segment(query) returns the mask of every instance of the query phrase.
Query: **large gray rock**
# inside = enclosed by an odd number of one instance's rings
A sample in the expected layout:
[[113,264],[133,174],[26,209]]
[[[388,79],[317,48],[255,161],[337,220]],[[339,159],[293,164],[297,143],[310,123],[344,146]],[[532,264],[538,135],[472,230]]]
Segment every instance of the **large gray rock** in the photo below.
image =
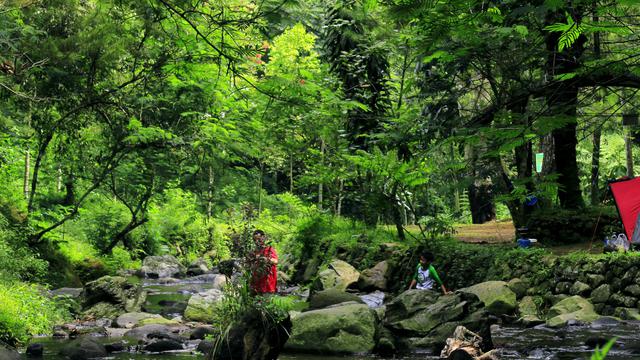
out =
[[526,326],[538,325],[545,322],[539,317],[539,310],[534,297],[530,296],[525,296],[519,301],[517,312],[519,316],[519,321]]
[[18,352],[0,347],[0,359],[5,360],[20,360],[21,358],[20,354]]
[[215,274],[211,281],[213,289],[222,290],[227,283],[228,281],[226,276],[221,274]]
[[426,336],[434,329],[445,323],[461,318],[465,315],[465,307],[468,303],[461,299],[460,295],[454,293],[436,297],[434,302],[430,297],[431,303],[425,303],[420,310],[411,312],[406,315],[400,315],[404,311],[398,310],[398,306],[405,306],[396,304],[397,299],[387,305],[385,322],[387,326],[397,331],[405,333],[411,333],[420,336]]
[[140,342],[147,342],[153,339],[163,338],[167,338],[175,340],[179,340],[180,338],[177,334],[187,331],[189,329],[185,326],[170,326],[164,325],[153,324],[149,325],[146,325],[135,328],[124,333],[124,337],[132,339]]
[[146,292],[142,290],[141,285],[128,282],[126,278],[117,276],[105,276],[85,285],[82,295],[85,315],[90,315],[96,318],[112,318],[123,313],[140,311],[141,306],[146,299]]
[[346,302],[352,301],[360,303],[365,303],[361,298],[354,294],[348,293],[334,288],[316,292],[310,297],[309,302],[309,310],[321,309],[329,306]]
[[209,272],[209,269],[207,264],[205,260],[201,258],[200,258],[192,262],[187,269],[187,275],[192,276],[202,275]]
[[223,292],[217,289],[210,289],[208,291],[196,294],[190,298],[184,313],[184,317],[189,320],[209,323],[213,322],[217,304],[222,300],[224,296]]
[[325,354],[343,354],[366,353],[370,352],[374,349],[375,343],[376,322],[374,313],[367,305],[350,303],[342,305],[338,305],[333,307],[305,312],[292,317],[293,324],[290,338],[285,347],[289,350],[311,352],[319,352]]
[[58,288],[60,289],[50,290],[49,292],[52,297],[61,296],[66,296],[72,298],[78,298],[82,295],[83,288]]
[[510,280],[507,284],[508,287],[515,293],[517,298],[519,299],[526,295],[527,291],[529,287],[529,282],[525,280],[519,278],[515,278]]
[[352,265],[340,260],[334,260],[329,264],[328,268],[320,272],[315,287],[319,290],[324,290],[334,288],[344,291],[350,286],[358,281],[360,274]]
[[437,301],[438,294],[433,291],[413,289],[412,290],[408,290],[399,295],[386,306],[386,323],[392,323],[411,317],[415,313],[426,308]]
[[162,256],[148,256],[143,261],[143,265],[140,270],[140,273],[144,276],[150,278],[156,278],[179,277],[185,273],[185,267],[174,257],[170,255],[166,255]]
[[448,337],[450,337],[457,326],[464,326],[473,331],[484,334],[488,333],[491,324],[490,315],[483,307],[472,312],[477,306],[482,306],[478,299],[468,299],[468,301],[477,301],[477,305],[469,304],[468,309],[463,317],[441,324],[436,327],[425,336],[421,337],[416,337],[400,338],[401,345],[409,350],[414,350],[427,349],[439,351],[445,344]]
[[384,291],[388,290],[387,282],[390,269],[389,263],[386,261],[382,261],[375,265],[373,268],[367,269],[361,272],[358,281],[358,288],[363,291],[380,290]]
[[579,281],[577,281],[571,286],[570,290],[570,294],[573,295],[588,296],[590,291],[591,291],[591,287],[587,284]]
[[104,346],[93,339],[89,337],[83,337],[73,341],[66,345],[60,350],[60,354],[70,360],[83,360],[95,358],[107,357],[107,352]]
[[476,295],[484,304],[488,312],[496,315],[511,314],[516,308],[517,304],[516,295],[508,286],[506,282],[500,281],[489,281],[481,283],[459,290],[461,292],[470,293]]
[[551,327],[558,327],[566,325],[570,321],[576,321],[586,323],[590,323],[601,317],[595,312],[593,305],[587,300],[577,295],[565,299],[552,306],[548,313],[547,325]]
[[591,301],[594,303],[606,303],[609,299],[611,295],[610,285],[608,284],[603,284],[598,287],[592,291],[591,296]]
[[172,339],[159,339],[148,344],[143,347],[144,351],[155,353],[158,353],[172,351],[181,350],[184,348],[182,342]]
[[386,310],[383,315],[383,323],[386,328],[392,331],[397,341],[398,347],[408,350],[433,349],[441,349],[444,345],[446,340],[459,324],[475,332],[484,333],[488,332],[492,318],[476,295],[464,292],[457,292],[444,295],[440,295],[434,291],[418,290],[407,290],[385,305]]

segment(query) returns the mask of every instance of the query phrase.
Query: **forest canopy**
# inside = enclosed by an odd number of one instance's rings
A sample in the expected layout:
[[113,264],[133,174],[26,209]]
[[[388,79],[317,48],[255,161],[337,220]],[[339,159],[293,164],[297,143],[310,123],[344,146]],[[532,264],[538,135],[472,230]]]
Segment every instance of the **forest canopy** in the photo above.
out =
[[639,8],[635,1],[525,1],[431,0],[427,1],[235,0],[228,1],[26,0],[3,2],[0,6],[0,157],[1,261],[19,261],[9,276],[24,280],[43,278],[55,252],[74,263],[100,256],[115,265],[166,252],[191,259],[206,251],[228,256],[227,231],[248,216],[283,238],[292,235],[298,220],[313,215],[347,218],[370,229],[390,224],[401,241],[406,238],[409,225],[418,225],[421,235],[434,236],[449,232],[454,223],[481,223],[499,218],[512,220],[517,228],[528,226],[535,213],[553,212],[597,214],[597,208],[611,203],[606,193],[607,180],[634,175],[633,151],[638,141],[637,91],[640,87],[640,71],[637,49]]

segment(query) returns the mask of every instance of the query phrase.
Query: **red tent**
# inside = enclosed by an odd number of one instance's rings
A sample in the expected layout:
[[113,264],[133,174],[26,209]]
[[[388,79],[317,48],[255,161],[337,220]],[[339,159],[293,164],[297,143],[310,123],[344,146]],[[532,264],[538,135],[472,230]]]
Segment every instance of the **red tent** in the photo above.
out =
[[636,225],[637,219],[640,212],[640,178],[635,178],[633,179],[626,179],[610,183],[609,185],[614,197],[628,239],[631,241]]

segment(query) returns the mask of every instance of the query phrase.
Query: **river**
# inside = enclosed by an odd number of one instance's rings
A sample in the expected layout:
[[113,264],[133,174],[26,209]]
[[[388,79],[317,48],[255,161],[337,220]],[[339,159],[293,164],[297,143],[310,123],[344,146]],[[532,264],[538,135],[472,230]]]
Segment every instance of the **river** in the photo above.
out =
[[[601,343],[614,336],[618,338],[616,345],[606,360],[623,360],[640,359],[640,321],[626,321],[622,322],[604,319],[589,326],[569,326],[562,329],[552,329],[542,326],[527,328],[508,326],[495,328],[493,334],[493,342],[502,349],[501,359],[536,359],[553,360],[590,359],[595,343]],[[160,314],[170,318],[182,314],[189,298],[193,294],[211,288],[210,282],[202,277],[180,280],[175,283],[165,284],[149,279],[143,280],[143,286],[149,293],[143,311]],[[188,342],[185,351],[161,354],[144,354],[132,352],[115,353],[104,359],[115,360],[188,360],[202,359],[205,357],[195,351],[197,342]],[[364,356],[348,356],[344,357],[316,355],[282,354],[280,360],[367,360],[371,359],[382,360],[391,359],[372,355]],[[38,338],[33,341],[43,343],[45,351],[42,360],[60,360],[64,359],[57,353],[68,340],[59,340],[48,338]],[[416,360],[438,359],[438,357],[426,353],[397,356],[392,359]],[[95,338],[106,343],[113,343],[122,340],[117,338]],[[142,281],[137,278],[132,281]]]

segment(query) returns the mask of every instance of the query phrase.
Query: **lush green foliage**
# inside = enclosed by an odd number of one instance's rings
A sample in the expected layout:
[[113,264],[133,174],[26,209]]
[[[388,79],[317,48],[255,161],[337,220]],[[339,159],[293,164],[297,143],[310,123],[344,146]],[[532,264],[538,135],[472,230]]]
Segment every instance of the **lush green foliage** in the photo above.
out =
[[42,334],[48,334],[54,324],[63,320],[65,311],[43,293],[44,290],[36,286],[23,283],[10,283],[0,282],[0,340],[6,343],[25,342],[35,335]]
[[[636,17],[640,9],[633,1],[424,1],[412,0],[324,2],[313,0],[298,2],[234,0],[214,3],[197,1],[61,0],[53,1],[11,1],[0,4],[0,242],[0,276],[7,280],[64,285],[139,266],[145,255],[174,254],[186,264],[200,257],[213,262],[233,256],[234,241],[256,227],[265,230],[283,258],[283,270],[298,280],[304,267],[338,257],[365,268],[384,258],[380,249],[394,242],[407,251],[425,240],[453,234],[453,223],[511,217],[517,227],[529,226],[532,237],[559,242],[597,240],[620,228],[611,209],[601,214],[600,205],[610,206],[605,181],[631,172],[640,162],[631,155],[639,138],[637,128],[619,126],[618,117],[635,112],[640,79]],[[470,268],[465,262],[484,265],[507,259],[496,255],[505,249],[454,246],[442,239],[428,244],[438,253],[455,255],[442,263],[452,274],[452,287],[494,275]],[[524,253],[504,252],[516,260],[538,265]],[[535,153],[545,153],[541,171],[535,171]],[[407,232],[407,225],[417,225],[421,232]]]

